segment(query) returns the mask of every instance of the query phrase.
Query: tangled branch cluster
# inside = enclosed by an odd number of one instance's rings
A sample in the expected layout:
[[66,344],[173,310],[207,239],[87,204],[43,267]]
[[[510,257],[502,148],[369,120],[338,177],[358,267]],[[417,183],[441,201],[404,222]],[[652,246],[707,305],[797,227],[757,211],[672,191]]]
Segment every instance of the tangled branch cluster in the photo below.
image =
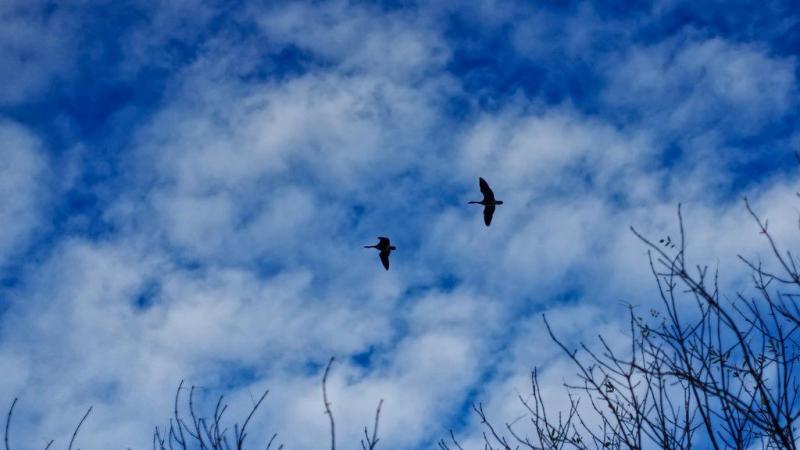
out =
[[[530,399],[519,398],[530,420],[530,428],[523,430],[515,424],[506,423],[504,428],[493,426],[480,405],[473,407],[486,430],[483,434],[485,449],[643,449],[647,448],[686,449],[693,447],[720,449],[747,449],[753,446],[768,449],[797,449],[797,422],[800,415],[800,381],[797,370],[800,347],[797,334],[800,327],[800,275],[798,259],[790,252],[781,250],[764,222],[745,199],[745,207],[769,245],[776,271],[767,270],[763,264],[740,257],[750,270],[756,295],[723,296],[720,292],[717,272],[710,273],[708,267],[690,266],[686,260],[686,244],[680,205],[677,212],[681,235],[676,247],[657,245],[632,228],[633,233],[649,247],[648,256],[660,297],[661,310],[651,309],[647,320],[630,308],[630,347],[621,353],[600,336],[598,351],[582,344],[574,350],[561,341],[545,318],[550,336],[577,368],[577,382],[565,383],[569,404],[565,411],[552,412],[543,400],[536,370],[532,374]],[[439,443],[441,450],[463,449],[452,433],[450,439]]]
[[[251,420],[268,395],[269,390],[265,390],[254,404],[241,424],[235,421],[231,427],[225,425],[223,419],[228,407],[223,396],[218,397],[213,413],[210,417],[203,416],[198,410],[195,401],[196,386],[190,386],[187,402],[183,409],[188,409],[188,417],[181,406],[181,392],[186,389],[182,380],[176,391],[172,415],[166,427],[156,427],[152,437],[152,450],[246,450],[247,429]],[[327,392],[327,380],[335,358],[331,358],[326,366],[322,380],[322,390],[325,413],[329,418],[331,436],[330,449],[336,450],[335,422]],[[383,399],[377,405],[372,432],[365,426],[364,437],[361,441],[362,450],[374,450],[379,442],[378,427]],[[5,450],[11,450],[9,439],[9,431],[17,399],[15,398],[10,406],[6,420],[4,438]],[[67,450],[72,450],[79,431],[92,409],[91,406],[75,428]],[[266,444],[265,450],[282,450],[285,446],[276,442],[278,435],[274,433]],[[55,441],[50,440],[43,449],[49,450]]]

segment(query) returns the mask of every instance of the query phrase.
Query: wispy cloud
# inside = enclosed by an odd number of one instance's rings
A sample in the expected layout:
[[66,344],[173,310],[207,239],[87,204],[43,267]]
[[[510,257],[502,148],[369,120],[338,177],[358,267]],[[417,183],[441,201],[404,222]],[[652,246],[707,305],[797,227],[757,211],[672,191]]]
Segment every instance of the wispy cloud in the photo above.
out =
[[2,160],[0,164],[0,195],[4,199],[0,206],[0,215],[4,220],[3,232],[0,238],[0,266],[7,264],[7,258],[25,249],[27,242],[46,216],[45,210],[49,181],[47,163],[41,144],[35,136],[21,125],[8,121],[1,121],[0,126],[0,139],[3,143],[4,148]]

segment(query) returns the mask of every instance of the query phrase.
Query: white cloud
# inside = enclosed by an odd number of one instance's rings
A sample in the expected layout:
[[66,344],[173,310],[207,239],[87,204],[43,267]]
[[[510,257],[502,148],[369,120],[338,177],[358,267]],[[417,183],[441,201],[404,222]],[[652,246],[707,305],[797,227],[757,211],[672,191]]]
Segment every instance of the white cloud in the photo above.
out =
[[434,23],[430,23],[424,14],[402,11],[387,13],[368,6],[356,7],[344,1],[334,1],[321,4],[299,3],[288,6],[284,5],[267,11],[253,11],[264,33],[278,43],[296,45],[334,63],[337,69],[349,73],[370,73],[404,81],[419,79],[444,65],[448,57],[448,49]]
[[41,143],[28,131],[20,125],[0,119],[0,168],[0,219],[3,224],[3,232],[0,236],[0,266],[8,261],[8,258],[18,251],[23,250],[32,233],[41,226],[40,217],[49,188],[47,164],[41,148]]
[[[133,182],[105,213],[117,231],[112,237],[63,239],[12,295],[12,307],[3,315],[0,365],[13,367],[0,383],[3,398],[19,395],[43,416],[22,412],[19,431],[34,436],[67,436],[85,405],[98,405],[82,436],[84,447],[146,446],[152,426],[169,415],[172,391],[180,378],[206,387],[232,386],[232,407],[238,415],[248,406],[250,392],[271,387],[256,437],[276,431],[294,448],[320,448],[328,434],[319,391],[320,366],[331,354],[339,357],[330,385],[341,445],[355,445],[379,398],[384,398],[381,449],[410,448],[444,435],[465,399],[475,391],[501,421],[518,416],[515,389],[526,390],[528,368],[545,364],[543,376],[554,399],[566,365],[542,328],[540,313],[545,311],[568,340],[590,339],[600,331],[618,339],[624,300],[645,305],[655,301],[644,248],[627,229],[630,224],[652,237],[676,236],[675,203],[685,201],[691,253],[734,274],[735,252],[762,249],[738,202],[721,199],[727,168],[705,163],[727,149],[717,134],[738,126],[743,136],[791,109],[792,61],[772,59],[761,49],[714,39],[636,47],[621,56],[605,101],[646,115],[626,125],[564,105],[550,106],[526,99],[455,122],[443,105],[459,84],[444,68],[451,54],[440,26],[431,19],[403,11],[377,16],[378,9],[338,2],[319,5],[301,4],[265,11],[247,8],[260,27],[256,36],[276,48],[289,43],[326,60],[303,75],[261,80],[241,77],[255,45],[224,33],[203,43],[192,63],[174,74],[165,102],[137,132],[124,164]],[[0,135],[11,149],[0,185],[2,216],[22,218],[0,243],[0,255],[11,252],[35,225],[40,203],[36,179],[47,173],[35,139],[15,126],[2,125]],[[775,177],[751,194],[783,243],[793,244],[794,211],[784,206],[795,190],[792,181]],[[710,127],[684,143],[706,155],[668,169],[660,159],[672,131]],[[479,209],[465,204],[477,196],[477,176],[485,176],[503,201],[490,228],[483,226]],[[360,248],[387,232],[398,246],[389,273],[382,270],[373,251]],[[144,61],[159,40],[175,37],[168,31],[132,38],[127,51]],[[158,28],[198,6],[197,24],[215,13],[191,2],[155,15]],[[368,368],[349,358],[372,354]],[[500,22],[511,16],[500,10],[486,20]],[[708,117],[734,109],[720,124]],[[135,300],[146,293],[148,306],[136,306]]]
[[667,132],[690,136],[705,133],[711,130],[721,130],[734,136],[748,136],[758,132],[769,122],[785,114],[795,103],[796,82],[794,72],[795,62],[790,58],[773,57],[756,44],[733,44],[719,38],[701,39],[688,33],[683,36],[654,45],[633,47],[618,59],[609,62],[607,69],[611,82],[606,98],[608,104],[625,108]]

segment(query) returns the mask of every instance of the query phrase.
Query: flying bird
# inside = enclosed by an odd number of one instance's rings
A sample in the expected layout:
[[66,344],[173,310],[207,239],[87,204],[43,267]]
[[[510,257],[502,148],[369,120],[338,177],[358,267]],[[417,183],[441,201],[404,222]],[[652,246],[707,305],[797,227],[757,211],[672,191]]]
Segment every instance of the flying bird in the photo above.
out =
[[378,237],[379,243],[375,245],[368,246],[364,246],[364,248],[375,248],[380,251],[379,256],[382,263],[385,269],[388,270],[389,268],[389,256],[391,251],[396,250],[396,247],[390,244],[389,238],[385,237]]
[[493,192],[486,181],[482,178],[479,178],[479,182],[480,190],[483,195],[483,200],[479,201],[470,201],[469,204],[479,204],[484,205],[484,209],[483,213],[486,226],[490,225],[495,209],[495,205],[502,205],[503,201],[496,200]]

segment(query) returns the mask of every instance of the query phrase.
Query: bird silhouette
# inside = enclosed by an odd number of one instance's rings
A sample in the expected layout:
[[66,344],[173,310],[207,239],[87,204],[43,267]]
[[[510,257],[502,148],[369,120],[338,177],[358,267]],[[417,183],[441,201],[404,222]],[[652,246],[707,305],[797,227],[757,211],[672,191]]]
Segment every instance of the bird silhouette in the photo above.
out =
[[382,263],[385,269],[388,270],[389,268],[389,256],[391,251],[396,250],[396,247],[390,244],[389,238],[385,237],[378,237],[379,243],[375,245],[368,246],[364,246],[364,248],[375,248],[380,251],[379,255]]
[[483,213],[486,226],[490,225],[495,209],[495,205],[502,205],[503,201],[496,200],[493,192],[486,181],[482,178],[479,178],[479,182],[480,190],[483,195],[483,200],[479,201],[470,201],[469,204],[479,204],[484,205],[484,209]]

